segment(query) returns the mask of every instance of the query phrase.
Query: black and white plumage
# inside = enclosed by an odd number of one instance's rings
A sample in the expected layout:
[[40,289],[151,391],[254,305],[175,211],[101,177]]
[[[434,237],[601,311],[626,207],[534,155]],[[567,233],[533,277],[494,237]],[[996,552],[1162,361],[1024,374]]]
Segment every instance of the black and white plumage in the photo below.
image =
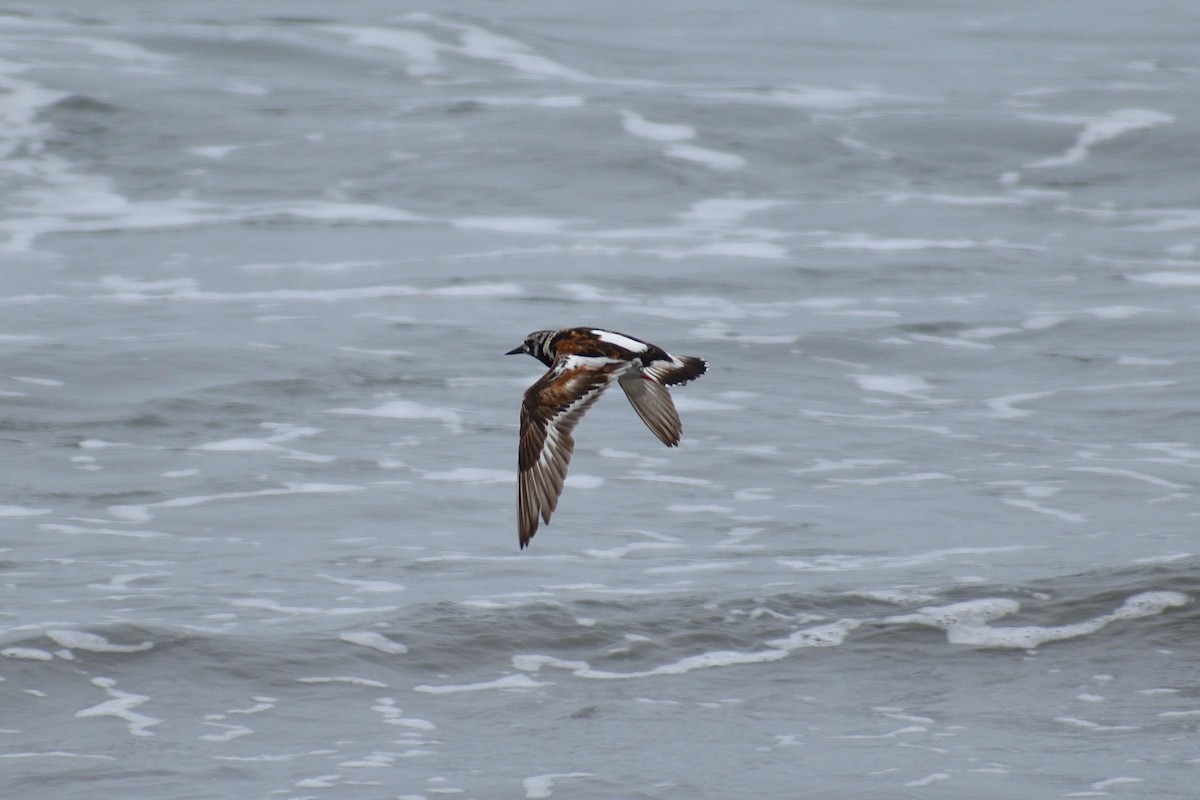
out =
[[585,412],[614,381],[618,382],[643,422],[667,447],[678,445],[682,426],[667,387],[690,381],[706,373],[707,363],[699,358],[674,356],[657,346],[623,334],[597,328],[579,327],[531,332],[521,345],[506,354],[528,353],[550,369],[526,391],[520,413],[518,495],[518,528],[520,548],[526,548],[538,528],[539,518],[548,524],[562,490],[574,446],[572,432]]

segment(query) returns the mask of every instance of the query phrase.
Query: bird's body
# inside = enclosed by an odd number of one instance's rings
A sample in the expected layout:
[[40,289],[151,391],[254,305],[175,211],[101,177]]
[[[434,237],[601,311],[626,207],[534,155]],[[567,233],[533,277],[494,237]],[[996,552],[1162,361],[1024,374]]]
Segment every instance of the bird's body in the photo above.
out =
[[666,446],[678,445],[682,427],[667,386],[685,383],[707,372],[707,363],[698,358],[672,356],[660,347],[626,335],[597,328],[581,327],[533,332],[509,354],[528,353],[550,369],[526,391],[520,414],[518,496],[518,530],[521,549],[527,546],[542,519],[547,524],[560,496],[574,445],[572,431],[584,413],[614,381],[618,382],[644,423]]

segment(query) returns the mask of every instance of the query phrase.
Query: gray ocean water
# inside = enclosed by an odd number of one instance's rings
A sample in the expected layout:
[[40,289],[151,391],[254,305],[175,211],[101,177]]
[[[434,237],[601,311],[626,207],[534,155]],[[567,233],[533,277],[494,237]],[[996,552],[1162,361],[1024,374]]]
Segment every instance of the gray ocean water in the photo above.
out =
[[[363,800],[438,798],[1195,798],[1200,781],[1200,399],[1200,6],[1190,0],[667,2],[145,2],[38,0],[0,8],[0,526],[0,796],[25,800],[236,798]],[[501,356],[535,328],[601,325],[710,361],[709,374],[674,393],[686,429],[679,449],[662,448],[614,389],[581,422],[569,482],[552,523],[519,552],[515,516],[516,431],[521,394],[543,371],[533,358]]]

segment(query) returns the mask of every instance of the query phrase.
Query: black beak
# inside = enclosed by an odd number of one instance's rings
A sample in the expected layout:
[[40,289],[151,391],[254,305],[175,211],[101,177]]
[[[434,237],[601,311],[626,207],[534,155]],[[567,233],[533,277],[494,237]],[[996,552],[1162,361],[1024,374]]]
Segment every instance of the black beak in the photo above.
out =
[[505,353],[507,355],[520,354],[526,352],[523,345],[516,348]]

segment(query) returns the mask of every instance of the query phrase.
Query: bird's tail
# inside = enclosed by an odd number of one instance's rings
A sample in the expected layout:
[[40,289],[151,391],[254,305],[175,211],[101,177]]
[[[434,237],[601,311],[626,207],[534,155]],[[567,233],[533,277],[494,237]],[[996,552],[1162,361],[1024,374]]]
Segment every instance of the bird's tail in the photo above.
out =
[[662,365],[656,363],[653,369],[648,371],[652,372],[654,378],[664,385],[677,385],[689,382],[706,373],[708,365],[703,359],[692,357],[682,357],[672,356],[672,361]]

